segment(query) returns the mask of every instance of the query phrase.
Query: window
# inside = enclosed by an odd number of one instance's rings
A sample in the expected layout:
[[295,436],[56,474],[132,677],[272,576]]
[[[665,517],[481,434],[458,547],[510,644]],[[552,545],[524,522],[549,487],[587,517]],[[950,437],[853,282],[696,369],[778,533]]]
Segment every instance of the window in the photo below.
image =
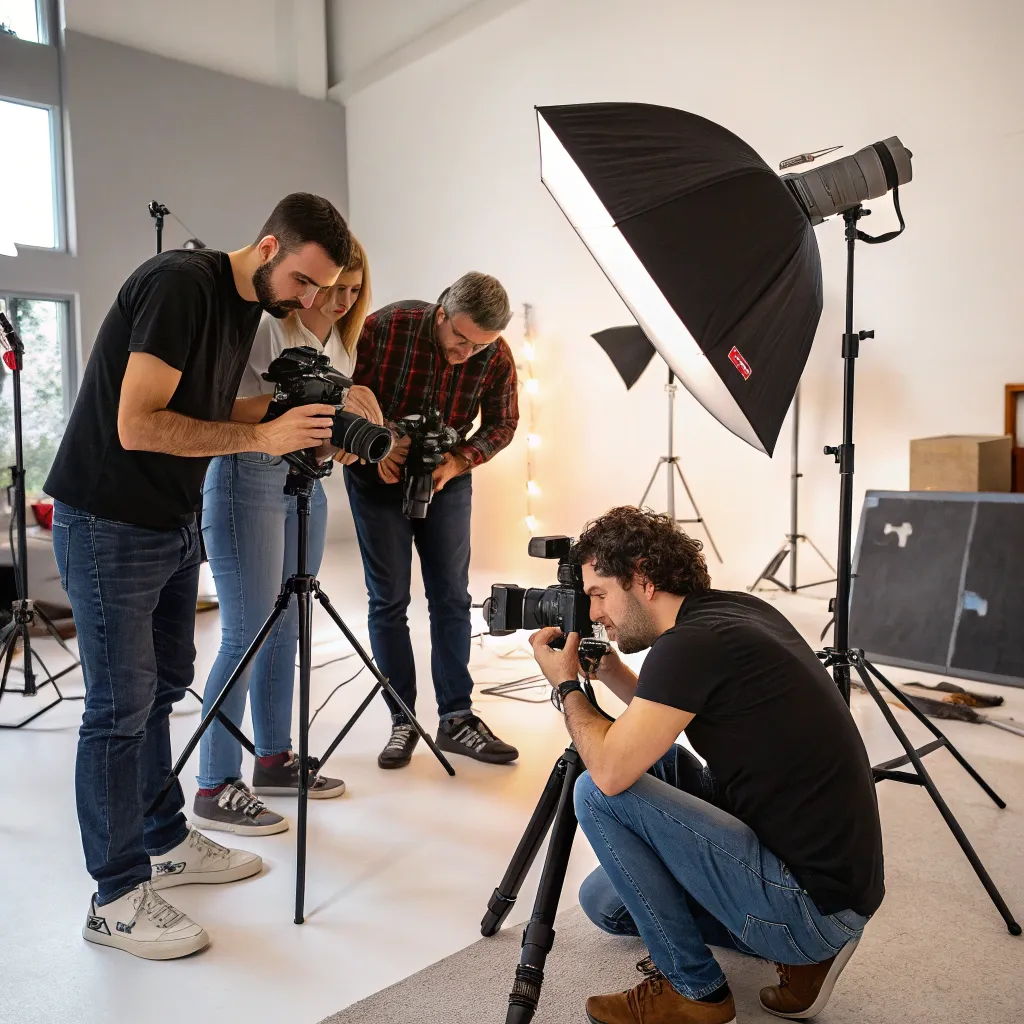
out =
[[41,43],[47,42],[44,29],[44,18],[40,17],[37,0],[0,0],[0,31],[26,41]]
[[50,248],[59,248],[58,197],[55,172],[56,165],[53,132],[53,113],[49,108],[0,100],[0,138],[3,142],[5,155],[0,164],[0,235],[22,245]]
[[[19,334],[25,347],[24,368],[22,376],[22,411],[26,490],[29,494],[41,492],[64,431],[70,400],[67,383],[72,379],[73,368],[70,362],[70,304],[63,300],[0,295],[0,310],[4,311]],[[14,464],[13,390],[11,372],[0,362],[0,466],[7,477],[7,467]]]

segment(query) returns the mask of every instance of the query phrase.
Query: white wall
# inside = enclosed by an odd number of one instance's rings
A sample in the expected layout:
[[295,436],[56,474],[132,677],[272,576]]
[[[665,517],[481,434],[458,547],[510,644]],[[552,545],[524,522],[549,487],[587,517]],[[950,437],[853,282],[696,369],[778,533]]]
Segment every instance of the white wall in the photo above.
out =
[[[915,181],[901,195],[909,230],[891,245],[859,248],[857,327],[877,330],[858,363],[857,480],[860,488],[906,488],[909,438],[951,432],[1002,432],[1002,384],[1024,377],[1018,294],[1022,277],[1020,171],[1024,156],[1024,75],[1019,57],[1024,36],[1024,7],[1001,0],[864,0],[853,17],[849,5],[723,0],[715,4],[596,0],[532,0],[354,96],[347,105],[350,205],[353,226],[369,249],[378,304],[405,297],[431,298],[458,274],[475,267],[499,275],[516,303],[533,302],[540,327],[541,433],[539,515],[543,532],[570,532],[614,503],[636,503],[664,443],[663,366],[657,361],[629,394],[589,333],[631,318],[540,182],[533,105],[602,100],[646,101],[681,107],[718,121],[753,145],[771,165],[796,152],[842,142],[853,149],[897,133],[914,154]],[[678,436],[687,477],[727,561],[718,581],[737,586],[751,581],[781,541],[788,524],[789,433],[785,426],[774,461],[732,438],[683,392]],[[802,527],[830,554],[835,545],[838,473],[820,449],[840,438],[842,301],[846,258],[840,222],[819,227],[827,304],[804,380]],[[476,475],[475,566],[507,570],[525,563],[523,430],[514,445]],[[865,228],[876,234],[895,225],[890,198],[875,201]]]
[[129,0],[64,0],[66,24],[69,29],[241,78],[297,91],[315,98],[324,98],[327,86],[327,46],[325,34],[325,0]]

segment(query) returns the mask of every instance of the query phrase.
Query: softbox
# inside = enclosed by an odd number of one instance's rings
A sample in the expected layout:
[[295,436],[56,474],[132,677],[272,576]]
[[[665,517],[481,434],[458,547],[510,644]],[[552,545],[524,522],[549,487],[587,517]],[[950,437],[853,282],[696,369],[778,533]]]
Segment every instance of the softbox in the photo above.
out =
[[821,269],[811,222],[776,174],[747,144],[720,126],[699,116],[671,108],[631,102],[537,107],[542,180],[655,347],[686,388],[724,427],[770,456],[808,357],[822,307]]
[[656,350],[641,328],[635,324],[604,329],[592,335],[611,360],[628,390],[635,384],[649,364]]

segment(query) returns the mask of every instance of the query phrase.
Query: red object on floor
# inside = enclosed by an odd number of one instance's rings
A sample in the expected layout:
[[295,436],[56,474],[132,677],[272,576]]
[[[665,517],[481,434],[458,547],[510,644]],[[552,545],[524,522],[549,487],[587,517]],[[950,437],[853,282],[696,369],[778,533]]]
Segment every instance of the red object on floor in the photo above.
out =
[[40,527],[46,530],[52,530],[53,515],[54,509],[53,503],[48,501],[31,503],[31,508],[37,523]]

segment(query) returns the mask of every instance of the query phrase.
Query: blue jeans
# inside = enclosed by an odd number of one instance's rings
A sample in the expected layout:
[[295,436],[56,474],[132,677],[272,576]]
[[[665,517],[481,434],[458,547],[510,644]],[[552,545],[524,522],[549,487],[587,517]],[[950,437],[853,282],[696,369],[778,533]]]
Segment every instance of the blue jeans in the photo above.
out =
[[849,910],[823,915],[787,868],[744,823],[715,805],[714,779],[687,751],[675,746],[654,768],[623,793],[610,798],[602,793],[585,771],[575,788],[575,805],[579,823],[602,864],[581,886],[580,903],[588,917],[606,932],[642,936],[654,962],[677,991],[694,1001],[705,997],[726,981],[708,943],[794,966],[826,961],[862,932],[868,918]]
[[[203,486],[203,537],[221,609],[221,646],[205,686],[203,710],[206,714],[269,615],[284,583],[296,570],[298,517],[295,497],[282,493],[289,466],[282,458],[253,452],[212,459]],[[220,710],[237,726],[242,722],[247,692],[251,692],[251,712],[257,756],[269,756],[289,751],[298,631],[298,606],[294,596],[241,679],[237,681]],[[201,740],[199,787],[212,788],[241,777],[242,747],[216,719]],[[311,495],[307,571],[315,575],[320,566],[326,539],[327,499],[318,480]]]
[[[369,599],[368,622],[371,648],[377,665],[409,708],[415,712],[416,674],[407,616],[411,595],[412,548],[414,543],[419,555],[430,620],[432,676],[440,717],[445,718],[470,710],[473,682],[468,669],[471,638],[471,600],[468,588],[472,486],[470,474],[455,478],[434,496],[426,518],[413,521],[402,514],[400,485],[375,484],[347,470],[345,478],[362,558]],[[400,713],[393,701],[384,694],[393,715]]]
[[76,769],[77,807],[87,868],[97,884],[98,904],[108,903],[151,877],[150,856],[164,854],[184,840],[188,833],[182,790],[176,783],[153,816],[144,815],[172,768],[168,715],[192,681],[195,652],[193,641],[200,558],[196,525],[163,532],[102,519],[58,502],[54,502],[53,539],[56,562],[73,611],[86,690]]

